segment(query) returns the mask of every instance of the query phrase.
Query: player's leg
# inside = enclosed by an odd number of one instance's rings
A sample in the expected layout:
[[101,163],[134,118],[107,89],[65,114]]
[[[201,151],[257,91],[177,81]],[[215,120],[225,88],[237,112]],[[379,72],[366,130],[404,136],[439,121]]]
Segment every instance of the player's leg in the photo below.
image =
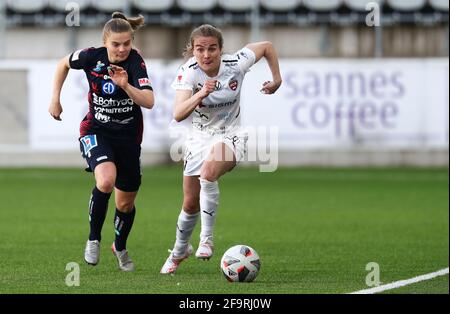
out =
[[138,192],[127,192],[116,188],[115,191],[115,195],[116,209],[114,221],[115,239],[112,245],[112,250],[118,261],[119,268],[124,271],[134,271],[134,264],[128,254],[126,247],[127,240],[133,225],[136,211],[135,206],[135,200]]
[[89,240],[96,240],[101,241],[101,232],[107,212],[108,207],[108,203],[114,187],[116,176],[116,165],[112,162],[105,162],[95,166],[94,173],[96,184],[92,192],[92,195],[90,201],[90,231]]
[[200,200],[201,222],[200,244],[196,252],[196,257],[200,259],[208,259],[212,257],[214,245],[213,244],[213,231],[216,219],[216,215],[219,202],[219,189],[218,180],[221,176],[235,167],[236,161],[233,150],[224,143],[220,142],[214,145],[208,157],[203,164],[201,169],[199,181],[200,181]]
[[85,252],[85,260],[88,264],[95,265],[99,262],[100,249],[101,233],[104,222],[107,214],[108,204],[114,185],[116,170],[114,163],[110,162],[105,162],[96,166],[94,171],[96,182],[96,184],[92,191],[89,206],[89,217],[90,229],[89,238],[86,243]]
[[102,228],[107,214],[108,204],[114,185],[116,177],[116,168],[113,162],[113,155],[109,143],[102,138],[96,135],[88,135],[80,139],[80,149],[89,166],[88,170],[94,169],[94,175],[96,183],[94,188],[93,188],[89,204],[89,218],[90,230],[89,237],[86,243],[85,252],[85,260],[88,264],[95,265],[98,263],[99,259],[101,235]]
[[115,184],[115,199],[116,207],[114,219],[115,240],[112,245],[112,250],[118,261],[119,269],[126,271],[134,271],[134,265],[128,254],[126,244],[133,225],[136,212],[135,201],[141,182],[140,154],[141,150],[140,145],[134,144],[114,145],[114,148],[117,171],[117,176]]
[[183,176],[183,205],[177,220],[176,239],[173,250],[166,261],[161,270],[162,274],[174,273],[178,267],[181,261],[185,259],[191,255],[193,250],[189,242],[199,216],[199,198],[200,186],[198,176]]

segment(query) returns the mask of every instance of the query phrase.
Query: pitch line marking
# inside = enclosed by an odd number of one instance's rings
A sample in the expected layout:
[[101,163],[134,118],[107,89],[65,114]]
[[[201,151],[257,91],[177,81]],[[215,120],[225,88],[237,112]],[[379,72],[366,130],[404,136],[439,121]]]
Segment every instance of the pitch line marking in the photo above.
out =
[[447,267],[438,271],[422,275],[412,278],[398,281],[387,284],[372,288],[361,290],[354,292],[349,293],[351,294],[372,294],[405,286],[415,283],[423,281],[432,279],[436,277],[445,275],[449,273],[449,267]]

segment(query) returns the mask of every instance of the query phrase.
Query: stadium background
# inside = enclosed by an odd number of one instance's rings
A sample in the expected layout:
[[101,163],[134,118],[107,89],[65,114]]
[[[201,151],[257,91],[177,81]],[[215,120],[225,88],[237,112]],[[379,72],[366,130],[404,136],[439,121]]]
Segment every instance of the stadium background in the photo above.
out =
[[[336,275],[331,283],[315,285],[319,270],[313,266],[324,252],[339,255],[339,248],[326,249],[329,238],[339,224],[349,227],[339,246],[352,248],[354,226],[374,214],[377,232],[389,231],[381,242],[398,237],[398,249],[404,248],[405,260],[387,255],[385,265],[410,265],[409,249],[423,252],[411,272],[389,270],[388,275],[393,280],[407,278],[448,266],[448,69],[449,39],[448,0],[388,0],[382,1],[338,0],[260,0],[197,0],[116,0],[112,1],[2,0],[0,6],[0,180],[3,199],[0,212],[2,239],[23,228],[28,231],[14,240],[25,248],[36,233],[52,242],[55,234],[59,237],[68,227],[79,237],[61,251],[75,259],[87,225],[84,208],[91,183],[80,170],[84,164],[79,155],[77,140],[78,123],[86,111],[84,74],[71,72],[63,92],[63,122],[55,122],[47,113],[53,75],[57,60],[77,49],[101,45],[101,28],[113,11],[144,15],[147,25],[136,34],[135,45],[146,59],[156,98],[155,110],[145,113],[145,134],[143,147],[144,183],[140,198],[140,207],[167,207],[165,214],[144,216],[134,232],[135,242],[148,241],[147,251],[152,242],[143,230],[154,218],[163,223],[159,229],[168,239],[149,256],[136,256],[158,267],[165,254],[161,248],[172,245],[173,224],[180,201],[180,169],[170,156],[171,139],[167,130],[173,93],[169,86],[177,67],[181,62],[181,54],[192,28],[202,23],[212,23],[223,30],[226,51],[233,52],[251,41],[271,40],[279,53],[283,85],[277,94],[267,97],[256,92],[269,73],[263,63],[256,65],[246,78],[242,102],[244,125],[279,128],[279,170],[264,177],[254,166],[265,162],[252,160],[223,180],[223,203],[237,212],[241,205],[233,203],[232,191],[256,189],[247,196],[257,204],[254,209],[242,208],[250,220],[262,210],[279,212],[286,208],[286,219],[261,221],[281,228],[292,218],[301,221],[302,227],[313,233],[321,230],[311,242],[323,245],[320,253],[307,246],[310,255],[303,261],[311,272],[296,285],[291,277],[279,275],[280,290],[255,285],[250,292],[300,293],[305,292],[347,292],[364,288],[363,279],[354,284],[343,267],[329,270],[329,275]],[[42,265],[41,276],[33,277],[24,265],[24,269],[4,267],[0,292],[71,292],[63,285],[64,267],[59,266],[58,280]],[[223,248],[238,241],[233,235],[256,242],[266,259],[275,258],[271,269],[277,273],[277,255],[263,245],[267,239],[255,225],[260,240],[254,240],[245,233],[229,230],[233,211],[224,208],[217,231],[222,233]],[[195,292],[193,284],[180,290],[164,279],[158,291],[143,284],[123,290],[107,285],[106,292]],[[59,213],[60,206],[73,198],[78,199],[69,205],[72,214],[61,220],[54,234],[45,231],[52,227],[52,220],[40,221],[38,213]],[[380,26],[367,25],[367,2],[379,4]],[[77,3],[80,10],[79,26],[66,24],[69,11],[65,11],[67,2]],[[84,292],[98,292],[106,278],[93,274]],[[410,292],[448,292],[448,274],[442,283]],[[277,187],[268,203],[258,191],[270,191],[262,181]],[[202,291],[228,292],[207,279]],[[361,241],[359,248],[372,241],[370,235],[358,229]],[[371,261],[361,254],[357,267],[361,278],[365,276],[363,261]],[[44,285],[26,285],[26,277],[41,280],[45,274]],[[417,230],[401,241],[395,230]],[[169,204],[153,199],[160,193],[174,200]],[[330,217],[328,234],[321,229],[324,217]],[[146,196],[145,188],[156,188],[155,196]],[[196,282],[194,267],[185,279]],[[11,249],[12,244],[2,240],[2,250]],[[287,240],[296,243],[294,227]],[[69,216],[80,224],[70,227]],[[28,224],[16,225],[26,215]],[[288,261],[281,258],[283,267],[289,270]],[[382,244],[371,252],[385,251]],[[12,204],[16,205],[15,216],[10,214]],[[63,263],[67,257],[59,255],[58,262]],[[298,252],[299,264],[305,252]],[[234,292],[247,292],[242,288],[234,288]],[[353,199],[355,189],[361,199]],[[292,253],[285,249],[278,249],[284,254]],[[330,267],[330,261],[320,267]],[[209,266],[213,275],[216,268]]]

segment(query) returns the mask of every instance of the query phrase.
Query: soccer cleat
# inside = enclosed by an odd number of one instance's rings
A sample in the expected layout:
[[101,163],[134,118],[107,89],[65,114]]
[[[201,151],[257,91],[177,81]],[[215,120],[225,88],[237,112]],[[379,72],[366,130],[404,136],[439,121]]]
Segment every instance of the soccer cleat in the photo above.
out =
[[127,250],[125,249],[121,251],[117,251],[115,247],[115,243],[113,242],[111,249],[118,262],[118,266],[120,270],[130,272],[135,270],[135,268],[134,264],[128,254]]
[[169,250],[170,254],[160,271],[161,274],[174,274],[178,267],[181,262],[189,257],[193,252],[193,248],[191,244],[188,244],[188,246],[185,253],[182,257],[177,258],[173,256],[173,251]]
[[93,265],[93,266],[97,265],[99,261],[100,247],[100,242],[97,240],[92,240],[94,241],[87,240],[85,249],[84,258],[87,264]]
[[195,254],[195,255],[198,259],[207,260],[208,260],[213,256],[213,252],[214,248],[212,241],[208,240],[204,241],[200,241],[199,246]]

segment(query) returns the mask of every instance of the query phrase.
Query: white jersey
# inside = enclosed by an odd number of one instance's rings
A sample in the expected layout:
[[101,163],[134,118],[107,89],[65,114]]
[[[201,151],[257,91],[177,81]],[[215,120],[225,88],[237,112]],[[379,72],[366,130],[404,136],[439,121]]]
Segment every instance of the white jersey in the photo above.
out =
[[249,69],[255,62],[255,55],[253,51],[245,47],[233,54],[225,54],[221,56],[220,68],[216,77],[209,77],[206,73],[202,71],[194,57],[190,58],[187,62],[180,67],[177,76],[172,84],[172,88],[176,90],[191,90],[194,94],[202,88],[205,81],[210,79],[217,80],[215,91],[209,94],[202,102],[192,113],[192,123],[194,130],[210,134],[224,134],[239,127],[240,125],[240,93],[245,74],[249,71]]

